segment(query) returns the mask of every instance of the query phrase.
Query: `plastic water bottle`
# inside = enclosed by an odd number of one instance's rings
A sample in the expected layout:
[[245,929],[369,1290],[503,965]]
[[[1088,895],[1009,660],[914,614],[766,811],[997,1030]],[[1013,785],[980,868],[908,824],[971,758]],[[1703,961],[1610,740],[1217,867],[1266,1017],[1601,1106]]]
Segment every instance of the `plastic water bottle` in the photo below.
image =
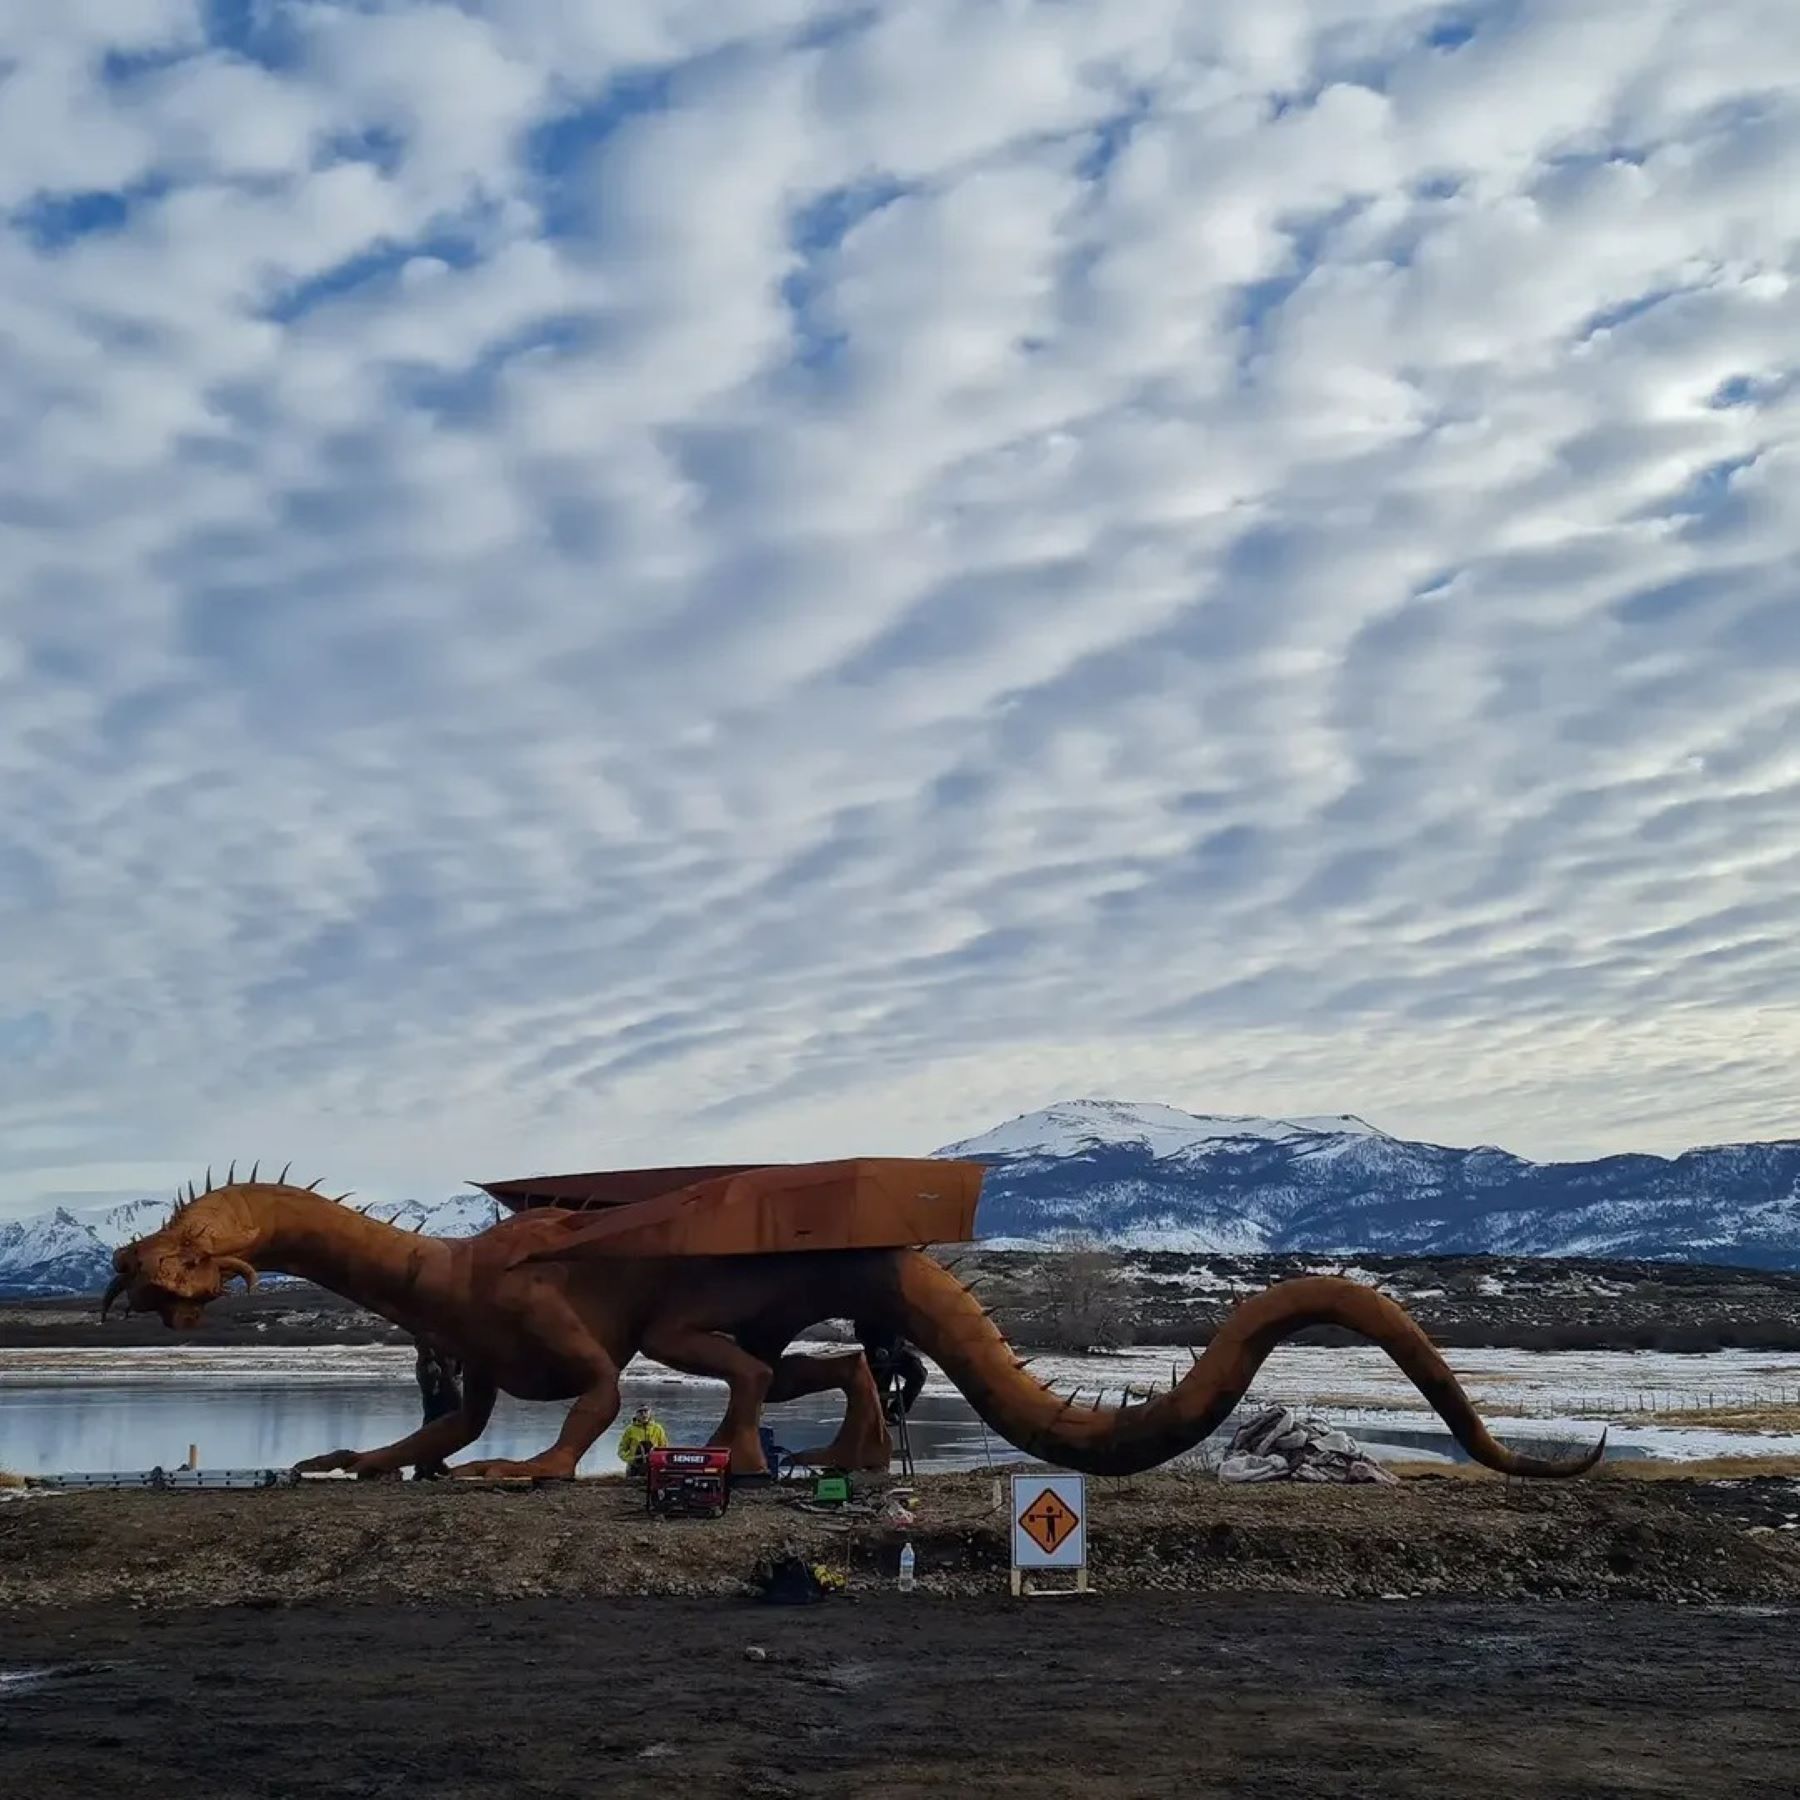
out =
[[899,1575],[898,1584],[900,1592],[910,1592],[914,1590],[915,1553],[911,1544],[908,1540],[903,1546],[899,1561]]

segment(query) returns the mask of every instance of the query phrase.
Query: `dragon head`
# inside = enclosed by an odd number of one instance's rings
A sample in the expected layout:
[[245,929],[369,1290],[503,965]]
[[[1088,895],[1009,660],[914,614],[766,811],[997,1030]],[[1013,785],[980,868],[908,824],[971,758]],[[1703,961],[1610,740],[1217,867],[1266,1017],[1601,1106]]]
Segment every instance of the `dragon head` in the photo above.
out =
[[255,1170],[248,1182],[239,1184],[229,1175],[225,1186],[212,1188],[209,1170],[207,1191],[178,1196],[173,1214],[160,1229],[118,1249],[114,1258],[114,1274],[102,1300],[102,1318],[122,1295],[132,1311],[154,1311],[173,1329],[190,1330],[200,1326],[206,1305],[222,1296],[233,1277],[241,1277],[251,1290],[257,1285],[258,1273],[249,1259],[261,1236],[250,1192],[255,1185]]

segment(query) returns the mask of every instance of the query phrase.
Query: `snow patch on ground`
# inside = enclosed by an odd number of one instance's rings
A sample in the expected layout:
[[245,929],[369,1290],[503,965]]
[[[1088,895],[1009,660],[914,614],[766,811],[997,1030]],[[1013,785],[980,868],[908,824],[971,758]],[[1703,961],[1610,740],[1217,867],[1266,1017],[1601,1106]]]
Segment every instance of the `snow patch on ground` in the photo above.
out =
[[[1463,1386],[1501,1438],[1573,1444],[1592,1442],[1603,1422],[1616,1454],[1692,1459],[1726,1455],[1779,1456],[1800,1454],[1800,1434],[1681,1425],[1679,1411],[1800,1393],[1800,1355],[1727,1350],[1699,1357],[1657,1352],[1536,1352],[1513,1349],[1466,1349],[1445,1353]],[[1450,1433],[1384,1352],[1372,1347],[1287,1346],[1274,1352],[1259,1372],[1244,1405],[1276,1403],[1324,1415],[1352,1431],[1383,1427],[1439,1435],[1448,1443]],[[1192,1365],[1189,1349],[1179,1346],[1140,1346],[1109,1355],[1035,1357],[1030,1372],[1065,1392],[1079,1386],[1090,1401],[1102,1389],[1114,1402],[1127,1387],[1141,1394],[1168,1387]],[[1674,1412],[1674,1418],[1652,1417],[1640,1408]],[[937,1391],[950,1392],[950,1384],[934,1371]]]

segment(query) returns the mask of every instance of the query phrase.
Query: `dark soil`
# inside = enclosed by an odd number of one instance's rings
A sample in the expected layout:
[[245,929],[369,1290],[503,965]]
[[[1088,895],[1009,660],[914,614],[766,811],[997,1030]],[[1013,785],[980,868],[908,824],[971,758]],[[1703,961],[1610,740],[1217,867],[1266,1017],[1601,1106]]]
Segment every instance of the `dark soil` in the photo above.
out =
[[736,1800],[926,1796],[1108,1797],[1361,1796],[1371,1800],[1442,1800],[1448,1796],[1660,1796],[1690,1800],[1783,1800],[1795,1792],[1800,1626],[1793,1612],[1623,1604],[1413,1603],[1106,1594],[1071,1600],[946,1599],[881,1593],[786,1609],[730,1600],[545,1600],[500,1605],[237,1607],[141,1614],[118,1608],[26,1617],[6,1626],[0,1665],[48,1671],[38,1684],[0,1685],[0,1791],[41,1800],[125,1791],[142,1800],[246,1796],[732,1796]]

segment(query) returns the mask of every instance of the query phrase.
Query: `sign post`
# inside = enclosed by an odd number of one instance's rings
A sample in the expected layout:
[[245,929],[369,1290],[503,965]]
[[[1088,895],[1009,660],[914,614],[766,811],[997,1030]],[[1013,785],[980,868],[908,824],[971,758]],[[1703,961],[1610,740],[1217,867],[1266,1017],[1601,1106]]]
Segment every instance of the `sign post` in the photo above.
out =
[[[1011,1477],[1011,1590],[1013,1595],[1064,1592],[1088,1593],[1085,1477],[1077,1474],[1016,1474]],[[1027,1571],[1074,1570],[1077,1580],[1073,1589],[1027,1589],[1023,1583]]]

